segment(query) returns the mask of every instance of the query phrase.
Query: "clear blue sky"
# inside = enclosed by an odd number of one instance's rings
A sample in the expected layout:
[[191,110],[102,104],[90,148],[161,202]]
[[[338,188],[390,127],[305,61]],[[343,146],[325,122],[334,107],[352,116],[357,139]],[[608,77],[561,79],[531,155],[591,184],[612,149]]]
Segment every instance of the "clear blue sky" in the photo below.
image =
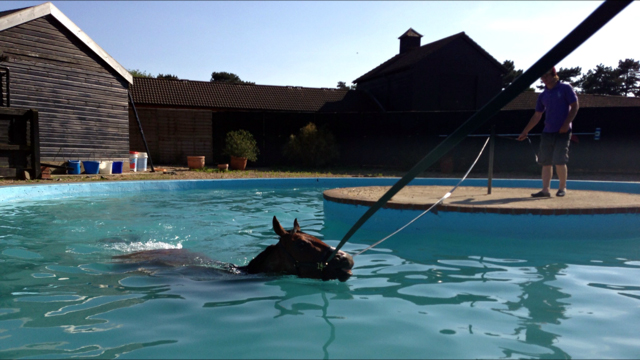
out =
[[[241,79],[267,85],[293,85],[309,87],[335,87],[338,81],[352,81],[398,53],[399,47],[398,37],[410,27],[423,35],[422,45],[463,31],[499,61],[514,60],[516,68],[527,69],[600,5],[601,1],[460,1],[410,1],[406,2],[366,1],[247,1],[179,1],[52,1],[59,9],[125,68],[142,70],[152,74],[169,73],[184,79],[209,81],[212,71],[225,71],[237,74]],[[582,66],[583,73],[601,63],[615,67],[620,59],[631,58],[640,61],[640,47],[637,40],[640,3],[634,2],[599,32],[558,65],[564,67]],[[0,11],[42,4],[34,1],[2,1]]]

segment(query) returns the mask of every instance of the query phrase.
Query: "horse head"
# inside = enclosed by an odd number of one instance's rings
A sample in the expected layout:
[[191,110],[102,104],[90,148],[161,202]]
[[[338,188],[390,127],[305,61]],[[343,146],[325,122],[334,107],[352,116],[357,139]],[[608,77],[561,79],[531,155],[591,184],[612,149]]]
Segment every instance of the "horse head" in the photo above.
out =
[[326,261],[335,249],[317,238],[301,231],[298,222],[294,219],[294,228],[290,231],[285,230],[274,215],[273,226],[275,232],[280,238],[277,244],[271,245],[250,262],[247,267],[248,273],[282,273],[296,275],[302,278],[310,278],[326,280],[338,279],[344,283],[352,274],[351,270],[354,264],[353,259],[350,255],[342,251],[338,251],[336,255],[328,262]]

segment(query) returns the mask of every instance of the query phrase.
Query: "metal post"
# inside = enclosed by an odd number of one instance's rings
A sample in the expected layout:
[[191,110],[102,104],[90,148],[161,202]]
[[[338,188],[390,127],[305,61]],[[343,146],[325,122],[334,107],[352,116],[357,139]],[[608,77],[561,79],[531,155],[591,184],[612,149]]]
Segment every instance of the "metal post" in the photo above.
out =
[[138,115],[131,93],[131,91],[128,92],[129,97],[134,113],[143,141],[148,158],[149,164],[151,168],[151,172],[155,172],[152,159],[142,127],[141,123],[139,119]]
[[34,109],[30,109],[25,115],[28,119],[30,123],[30,134],[31,156],[31,161],[34,173],[34,179],[39,179],[42,177],[40,157],[40,144],[39,115],[38,110]]
[[487,194],[491,196],[492,190],[493,167],[494,161],[494,157],[495,139],[496,135],[495,130],[495,124],[491,127],[489,156],[488,175],[488,190]]

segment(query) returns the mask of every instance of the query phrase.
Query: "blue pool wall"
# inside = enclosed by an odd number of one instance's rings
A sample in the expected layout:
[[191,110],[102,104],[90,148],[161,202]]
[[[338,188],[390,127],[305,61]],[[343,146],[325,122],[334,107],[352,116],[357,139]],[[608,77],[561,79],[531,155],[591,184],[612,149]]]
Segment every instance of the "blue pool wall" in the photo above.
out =
[[[143,181],[90,182],[55,184],[11,185],[0,187],[0,202],[12,202],[28,200],[38,200],[55,199],[79,196],[102,195],[131,192],[154,191],[171,191],[205,189],[223,189],[269,187],[274,188],[289,188],[306,186],[332,188],[362,186],[388,186],[396,183],[399,178],[286,178],[282,179],[229,179],[207,180],[165,180]],[[640,194],[640,182],[609,182],[568,180],[567,187],[574,190],[596,190]],[[541,186],[540,180],[518,179],[493,179],[493,187],[514,187],[537,188]],[[412,181],[409,185],[434,185],[453,186],[458,183],[459,179],[445,178],[419,178]],[[466,179],[461,186],[487,186],[487,179]],[[557,180],[553,180],[552,187],[557,185]]]
[[[640,229],[640,214],[580,215],[516,215],[473,213],[440,212],[426,214],[403,232],[427,232],[445,237],[462,231],[479,236],[531,238],[596,239],[627,238],[639,239]],[[205,189],[222,189],[279,188],[314,187],[331,188],[365,186],[388,186],[396,183],[399,178],[288,178],[284,179],[242,179],[130,181],[21,185],[0,187],[0,203],[5,204],[87,196],[100,196],[149,191],[175,191]],[[341,239],[348,230],[366,211],[368,207],[324,201],[325,225],[323,232],[325,239]],[[362,232],[373,231],[383,234],[392,232],[420,214],[423,211],[409,210],[380,209],[362,228]],[[596,190],[640,194],[640,182],[610,182],[569,180],[568,188],[574,190]],[[493,179],[493,187],[509,187],[538,188],[541,180]],[[440,178],[420,178],[412,181],[409,185],[433,185],[454,186],[460,179]],[[487,186],[487,179],[466,179],[461,186]],[[358,239],[361,233],[356,233],[353,239],[368,242],[374,239]],[[557,186],[557,179],[551,184]],[[527,191],[523,196],[529,196]]]

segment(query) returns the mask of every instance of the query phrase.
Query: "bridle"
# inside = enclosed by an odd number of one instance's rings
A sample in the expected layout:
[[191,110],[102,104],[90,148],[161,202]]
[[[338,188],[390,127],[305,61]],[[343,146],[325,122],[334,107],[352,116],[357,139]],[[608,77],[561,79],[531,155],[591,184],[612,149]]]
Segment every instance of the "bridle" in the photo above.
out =
[[[325,257],[323,261],[319,262],[300,262],[295,259],[282,243],[281,241],[278,241],[277,246],[287,255],[294,265],[297,274],[296,275],[300,276],[300,268],[309,268],[319,270],[322,275],[328,266],[328,262],[326,261],[331,252],[328,253]],[[292,234],[295,234],[295,230]]]

